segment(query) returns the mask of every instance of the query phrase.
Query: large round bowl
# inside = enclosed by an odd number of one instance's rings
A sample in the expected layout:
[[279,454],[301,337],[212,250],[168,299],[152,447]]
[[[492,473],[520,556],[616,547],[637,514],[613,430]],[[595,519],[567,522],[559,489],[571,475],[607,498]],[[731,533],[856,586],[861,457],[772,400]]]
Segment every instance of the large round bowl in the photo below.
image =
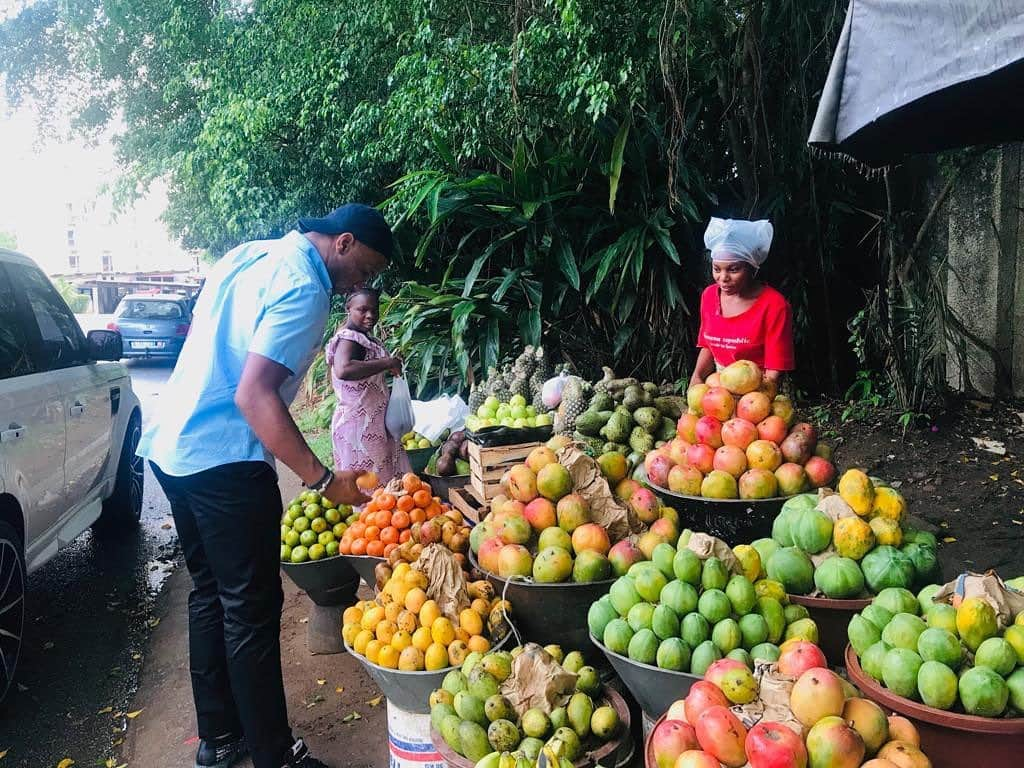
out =
[[424,471],[436,449],[435,447],[430,447],[426,448],[407,450],[406,453],[409,459],[411,471],[416,474],[420,474]]
[[[608,686],[604,686],[600,698],[615,709],[621,722],[619,736],[591,751],[585,753],[573,763],[574,768],[592,768],[596,766],[605,766],[609,767],[621,765],[620,760],[631,755],[631,721],[629,711],[625,701],[619,693]],[[460,755],[451,749],[437,730],[431,725],[430,733],[434,747],[450,768],[474,768],[474,762]]]
[[356,555],[340,555],[341,558],[348,562],[361,578],[364,583],[372,589],[376,589],[376,584],[375,569],[378,564],[385,562],[385,558],[364,555],[360,556]]
[[847,672],[852,682],[869,698],[889,712],[894,712],[911,720],[920,733],[922,749],[931,761],[933,768],[960,768],[965,765],[993,768],[1018,768],[1024,764],[1024,718],[988,718],[940,710],[899,696],[883,687],[864,672],[852,647],[847,646],[845,657]]
[[298,564],[281,562],[280,568],[300,589],[306,592],[312,602],[321,606],[334,606],[354,604],[361,577],[344,556],[335,556]]
[[789,594],[788,597],[791,603],[804,606],[818,627],[819,637],[818,644],[831,666],[843,666],[845,650],[848,640],[847,627],[853,616],[872,603],[871,598],[861,599],[834,599]]
[[675,493],[646,480],[646,484],[662,499],[663,503],[676,509],[680,518],[680,527],[704,532],[721,539],[732,546],[771,536],[772,523],[789,497],[778,497],[757,500],[731,499],[712,499]]
[[470,564],[482,573],[494,588],[496,594],[510,601],[516,626],[524,643],[530,641],[543,645],[558,644],[568,651],[579,650],[587,656],[592,655],[587,619],[587,615],[591,605],[607,593],[614,579],[585,583],[538,583],[530,581],[508,580],[487,571],[479,566],[474,554],[469,552]]
[[[429,695],[441,686],[446,675],[457,667],[450,666],[440,670],[428,671],[403,671],[381,667],[355,652],[349,644],[345,643],[346,648],[352,656],[358,660],[389,701],[404,711],[416,714],[430,714]],[[513,633],[509,633],[504,639],[494,646],[495,651],[507,645]]]
[[673,702],[686,696],[693,685],[704,677],[686,673],[663,669],[634,661],[610,650],[596,638],[590,635],[590,641],[605,654],[616,673],[648,717],[653,720],[658,718],[666,712]]

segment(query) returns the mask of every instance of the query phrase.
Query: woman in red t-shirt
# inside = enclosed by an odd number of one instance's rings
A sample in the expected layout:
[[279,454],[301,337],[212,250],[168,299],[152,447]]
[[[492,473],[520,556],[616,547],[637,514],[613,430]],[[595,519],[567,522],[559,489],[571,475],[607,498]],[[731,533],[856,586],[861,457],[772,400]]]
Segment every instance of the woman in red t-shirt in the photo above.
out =
[[762,368],[766,379],[778,385],[781,374],[795,368],[791,309],[786,299],[776,290],[757,279],[758,270],[767,258],[773,235],[772,225],[767,220],[758,222],[712,218],[705,234],[705,244],[710,249],[714,282],[705,289],[701,297],[698,342],[700,350],[690,381],[691,385],[701,383],[714,371],[740,359],[751,360]]

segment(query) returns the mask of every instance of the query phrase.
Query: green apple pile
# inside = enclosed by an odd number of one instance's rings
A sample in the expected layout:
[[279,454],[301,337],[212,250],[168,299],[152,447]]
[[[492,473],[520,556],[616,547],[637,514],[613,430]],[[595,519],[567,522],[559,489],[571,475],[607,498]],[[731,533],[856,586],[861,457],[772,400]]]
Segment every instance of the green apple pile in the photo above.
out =
[[281,519],[281,542],[280,561],[287,563],[302,563],[339,555],[338,542],[349,526],[358,520],[358,512],[348,505],[338,506],[315,491],[306,491],[290,501]]
[[408,451],[426,449],[439,446],[448,436],[447,431],[438,441],[433,442],[422,435],[414,431],[410,431],[402,436],[401,442],[404,450]]
[[[565,655],[559,646],[528,645],[510,650],[469,654],[460,668],[452,670],[445,677],[441,688],[434,691],[430,698],[430,716],[432,725],[451,749],[481,766],[497,768],[502,765],[532,767],[543,750],[548,755],[549,765],[558,766],[563,758],[570,763],[615,737],[623,727],[616,710],[600,698],[602,689],[599,674],[577,650]],[[563,669],[576,676],[575,691],[562,706],[550,709],[532,708],[519,715],[499,690],[511,674],[514,660],[524,654],[549,654]]]
[[493,395],[487,397],[474,414],[467,417],[465,426],[472,432],[476,432],[485,427],[502,426],[512,428],[528,428],[550,426],[553,422],[553,418],[548,412],[540,412],[521,395],[513,395],[505,404]]
[[995,609],[982,597],[967,597],[956,606],[932,600],[940,586],[932,584],[925,587],[916,596],[905,588],[893,587],[882,590],[862,612],[851,619],[848,626],[848,638],[864,672],[896,694],[941,710],[952,710],[983,717],[1024,716],[1024,612],[1019,613],[1010,627],[1000,627]]
[[715,556],[702,561],[687,545],[691,532],[683,531],[677,547],[664,541],[654,548],[651,560],[643,560],[640,551],[633,554],[628,568],[612,585],[608,593],[591,606],[587,617],[590,635],[611,651],[639,663],[702,676],[710,665],[724,657],[741,661],[752,669],[754,660],[778,661],[782,642],[794,639],[818,643],[818,628],[804,607],[790,603],[779,585],[766,582],[757,587],[747,575],[730,573],[724,562]]

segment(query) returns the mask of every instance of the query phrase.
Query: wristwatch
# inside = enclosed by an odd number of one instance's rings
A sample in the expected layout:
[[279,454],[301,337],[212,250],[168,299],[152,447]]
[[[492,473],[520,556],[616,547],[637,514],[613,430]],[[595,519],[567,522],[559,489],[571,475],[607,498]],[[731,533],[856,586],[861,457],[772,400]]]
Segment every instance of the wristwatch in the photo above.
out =
[[330,469],[325,468],[324,473],[317,482],[304,486],[313,492],[322,493],[331,483],[335,478],[334,474]]

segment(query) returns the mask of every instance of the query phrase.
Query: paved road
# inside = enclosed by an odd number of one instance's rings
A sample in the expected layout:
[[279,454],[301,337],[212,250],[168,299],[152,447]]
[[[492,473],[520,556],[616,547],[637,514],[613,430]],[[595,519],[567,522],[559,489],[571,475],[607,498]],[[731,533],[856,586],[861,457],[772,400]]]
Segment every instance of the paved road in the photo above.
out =
[[[117,744],[128,721],[124,714],[137,683],[146,638],[152,630],[151,608],[176,560],[178,549],[167,502],[147,467],[141,528],[108,538],[86,534],[29,577],[25,635],[16,688],[0,707],[0,753],[8,751],[1,764],[6,768],[45,768],[55,766],[65,757],[73,757],[78,765],[102,765]],[[147,421],[158,409],[160,392],[172,369],[170,363],[130,362],[128,366]],[[84,328],[103,327],[105,318],[95,322],[83,322]]]

